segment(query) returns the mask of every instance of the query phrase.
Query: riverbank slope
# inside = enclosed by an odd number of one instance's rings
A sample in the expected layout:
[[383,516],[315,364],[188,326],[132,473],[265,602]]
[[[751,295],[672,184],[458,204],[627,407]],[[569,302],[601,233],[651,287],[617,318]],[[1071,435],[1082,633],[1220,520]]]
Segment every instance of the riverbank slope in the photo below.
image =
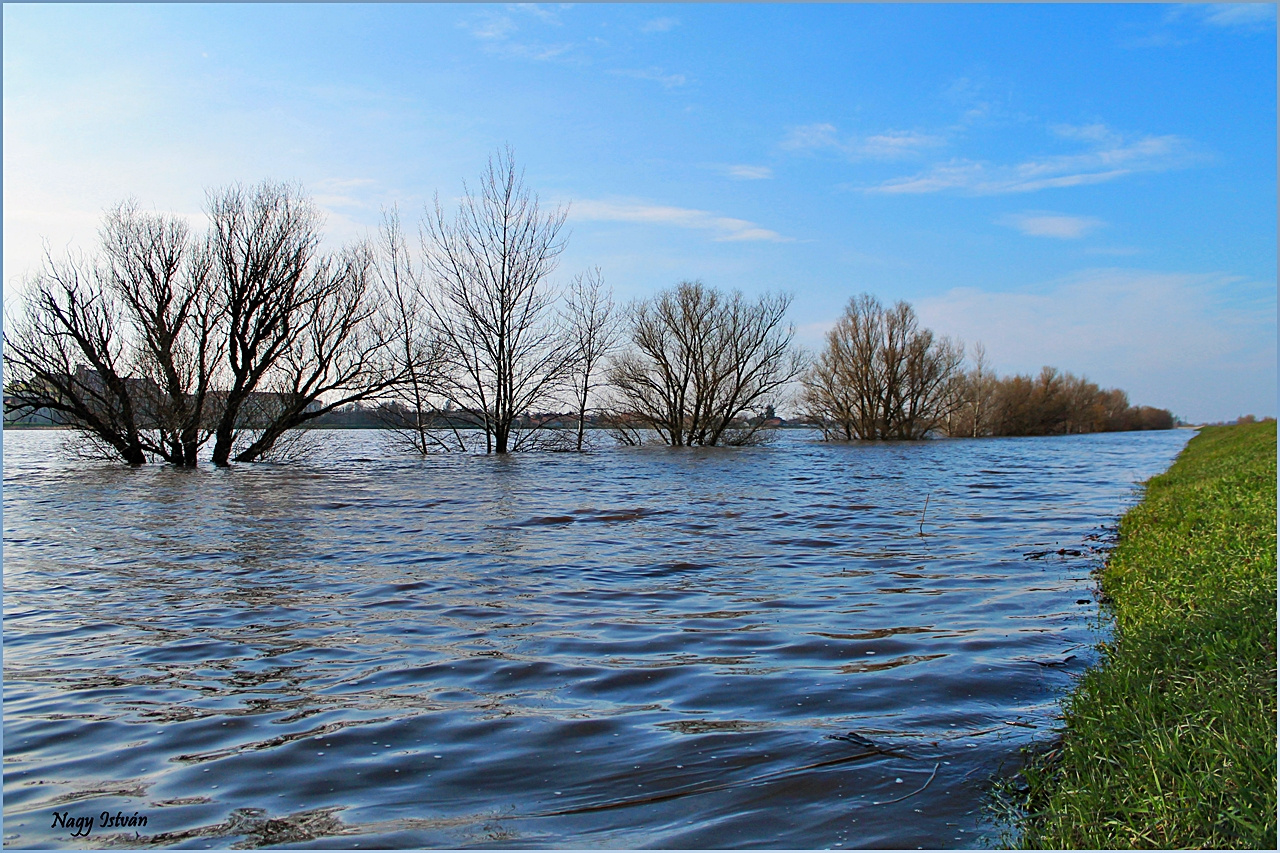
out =
[[1118,543],[1100,577],[1104,600],[1115,617],[1115,632],[1099,666],[1087,672],[1065,703],[1061,745],[1028,767],[1020,846],[1047,848],[1276,848],[1276,424],[1272,423],[1205,428],[1189,443],[1169,471],[1149,481],[1144,500],[1122,519]]

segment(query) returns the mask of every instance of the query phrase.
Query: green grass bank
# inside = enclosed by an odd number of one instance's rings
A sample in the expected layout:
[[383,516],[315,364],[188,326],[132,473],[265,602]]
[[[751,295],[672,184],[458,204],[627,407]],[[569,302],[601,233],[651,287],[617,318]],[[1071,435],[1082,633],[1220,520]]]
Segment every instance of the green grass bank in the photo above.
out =
[[1115,619],[1115,632],[1098,666],[1086,672],[1064,704],[1064,729],[1060,744],[1028,765],[1016,800],[1023,813],[1015,843],[1027,848],[1276,848],[1276,424],[1270,423],[1204,428],[1186,447],[1169,471],[1149,481],[1143,501],[1122,518],[1119,540],[1100,576],[1104,601]]

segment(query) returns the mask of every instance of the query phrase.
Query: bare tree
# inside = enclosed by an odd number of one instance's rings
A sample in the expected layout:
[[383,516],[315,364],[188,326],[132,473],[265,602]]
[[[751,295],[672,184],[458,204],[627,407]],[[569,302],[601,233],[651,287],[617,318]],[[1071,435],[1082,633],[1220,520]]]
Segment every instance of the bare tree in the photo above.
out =
[[427,270],[434,286],[429,304],[434,322],[441,335],[446,399],[477,418],[485,434],[486,452],[504,453],[529,446],[529,432],[518,429],[522,415],[554,398],[575,358],[555,320],[555,294],[546,281],[565,245],[561,235],[568,209],[561,208],[544,213],[517,169],[509,147],[490,159],[476,194],[466,188],[455,218],[447,219],[437,199],[424,227],[423,244]]
[[951,437],[974,437],[990,435],[994,427],[994,403],[999,381],[990,366],[984,345],[980,342],[973,346],[973,366],[959,375],[955,382],[951,383],[952,398],[947,403],[948,412],[944,427],[946,434]]
[[1064,377],[1064,385],[1063,394],[1066,399],[1064,426],[1065,433],[1091,433],[1106,429],[1106,421],[1101,389],[1096,384],[1082,377],[1067,373]]
[[1037,376],[1016,375],[996,380],[992,400],[991,433],[995,435],[1049,435],[1139,429],[1171,429],[1175,420],[1169,410],[1130,406],[1127,394],[1119,389],[1103,390],[1087,379],[1046,365]]
[[923,438],[943,424],[958,399],[956,387],[963,361],[963,347],[920,326],[911,306],[901,301],[888,309],[868,293],[854,297],[827,337],[827,345],[805,378],[804,404],[809,417],[819,424],[828,438],[910,440]]
[[329,257],[318,254],[320,215],[298,188],[266,182],[250,189],[238,186],[210,194],[209,201],[214,269],[227,327],[227,373],[229,388],[220,394],[222,407],[215,429],[213,463],[245,462],[263,458],[284,434],[344,404],[374,398],[396,386],[404,377],[391,355],[395,340],[393,331],[379,321],[372,279],[373,254],[367,245],[355,245]]
[[379,322],[375,289],[371,286],[372,256],[367,246],[359,245],[315,262],[312,272],[312,291],[300,307],[306,312],[295,325],[296,331],[264,378],[257,406],[265,421],[234,459],[243,463],[262,458],[287,431],[305,427],[308,423],[343,405],[378,398],[403,382],[404,365],[394,358],[394,330]]
[[445,427],[437,413],[436,406],[442,384],[441,367],[441,338],[435,330],[423,290],[421,277],[402,231],[398,210],[385,211],[379,233],[377,268],[383,321],[396,338],[392,354],[403,380],[376,411],[379,419],[390,432],[393,444],[423,456],[435,450],[465,449],[465,445],[454,426]]
[[132,326],[132,337],[138,348],[136,368],[143,382],[134,383],[152,424],[158,432],[156,452],[167,461],[188,467],[196,465],[198,451],[211,434],[207,426],[213,369],[225,352],[225,341],[217,335],[221,316],[210,281],[211,254],[206,243],[192,239],[187,224],[177,217],[141,214],[133,202],[125,202],[107,213],[101,233],[103,248],[102,274],[104,286],[117,298]]
[[597,267],[588,272],[577,276],[571,282],[566,300],[565,319],[574,356],[569,382],[577,417],[576,450],[580,452],[583,448],[588,405],[591,394],[598,384],[598,372],[603,361],[615,347],[619,335],[618,316],[610,292],[604,288],[601,270]]
[[251,190],[237,185],[209,195],[207,212],[212,222],[212,242],[219,289],[226,315],[228,344],[227,363],[230,387],[220,393],[221,413],[216,425],[213,460],[216,465],[227,465],[245,427],[240,412],[258,401],[254,396],[267,375],[292,344],[312,305],[318,302],[322,286],[311,273],[319,241],[320,215],[295,187],[265,183]]
[[963,364],[963,346],[944,337],[936,337],[931,330],[920,328],[913,310],[906,302],[899,302],[887,313],[885,375],[887,380],[884,411],[885,415],[886,438],[908,440],[924,438],[942,423],[955,403],[954,387],[960,377]]
[[698,282],[687,282],[631,307],[627,331],[631,348],[613,362],[608,374],[617,396],[615,420],[634,419],[657,432],[664,442],[675,447],[748,442],[762,422],[745,419],[748,413],[765,408],[802,369],[802,356],[792,348],[794,329],[784,322],[790,296],[768,294],[751,304],[737,291],[727,296]]
[[56,261],[46,252],[45,268],[28,280],[23,314],[6,318],[4,351],[6,410],[48,410],[57,422],[77,429],[94,443],[132,466],[146,463],[148,456],[140,417],[128,385],[128,366],[132,356],[121,321],[122,308],[98,283],[94,270],[78,258]]
[[966,434],[975,437],[989,434],[992,428],[992,408],[998,380],[987,359],[985,346],[979,341],[974,348],[973,367],[965,374],[962,406],[966,409],[970,422]]
[[392,355],[395,331],[379,317],[369,248],[360,244],[328,257],[317,254],[319,217],[311,203],[295,188],[265,183],[251,189],[236,187],[209,195],[211,232],[205,240],[192,238],[185,223],[172,217],[142,213],[129,201],[108,212],[101,230],[102,252],[95,262],[46,260],[45,269],[32,279],[21,318],[9,318],[4,357],[9,376],[8,399],[19,408],[45,409],[79,431],[97,448],[135,465],[152,458],[193,466],[202,447],[212,436],[214,464],[266,458],[281,441],[298,448],[285,434],[340,405],[381,395],[401,382],[404,370]]
[[884,312],[879,303],[867,293],[852,299],[844,314],[827,336],[827,347],[821,351],[804,380],[803,400],[807,416],[822,428],[825,437],[848,440],[878,436],[881,413],[881,396],[877,362],[884,333]]
[[1098,401],[1103,410],[1103,419],[1110,429],[1121,428],[1111,425],[1123,423],[1126,413],[1130,411],[1130,403],[1127,393],[1120,389],[1112,389],[1100,393]]
[[151,457],[186,466],[195,465],[198,451],[209,435],[205,422],[211,367],[220,354],[215,332],[219,317],[209,290],[209,254],[190,236],[186,224],[175,217],[140,213],[133,202],[124,202],[106,214],[100,233],[102,253],[95,264],[72,258],[57,262],[47,253],[44,270],[31,279],[22,318],[10,317],[4,349],[11,401],[21,407],[54,411],[58,420],[77,429],[88,443],[86,452],[139,464]]

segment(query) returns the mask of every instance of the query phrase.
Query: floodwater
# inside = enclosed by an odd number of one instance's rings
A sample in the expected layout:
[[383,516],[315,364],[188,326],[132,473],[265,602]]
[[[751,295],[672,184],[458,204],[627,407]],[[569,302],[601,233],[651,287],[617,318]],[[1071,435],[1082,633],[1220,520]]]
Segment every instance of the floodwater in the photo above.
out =
[[1138,498],[1137,484],[1169,466],[1189,431],[843,447],[789,432],[769,447],[731,449],[618,448],[583,454],[408,459],[383,452],[377,432],[324,432],[321,452],[305,464],[189,470],[67,462],[52,431],[4,434],[4,845],[12,847],[575,847],[964,848],[993,843],[995,829],[982,808],[991,778],[1017,768],[1021,746],[1050,736],[1059,697],[1091,661],[1100,635],[1093,577],[1119,515]]

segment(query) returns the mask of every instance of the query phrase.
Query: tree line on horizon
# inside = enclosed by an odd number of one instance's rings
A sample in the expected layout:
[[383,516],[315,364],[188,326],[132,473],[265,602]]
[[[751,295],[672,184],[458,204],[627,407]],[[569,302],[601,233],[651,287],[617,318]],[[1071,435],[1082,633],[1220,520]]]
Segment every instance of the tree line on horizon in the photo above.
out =
[[[192,467],[206,448],[214,465],[287,458],[302,431],[343,409],[370,403],[396,446],[419,455],[442,451],[583,450],[588,421],[606,425],[621,443],[706,446],[756,443],[774,411],[798,385],[801,414],[829,439],[917,439],[932,435],[1025,435],[1173,426],[1168,411],[1130,407],[1124,394],[1048,368],[1037,377],[995,378],[981,353],[966,371],[963,346],[921,328],[906,302],[886,308],[868,294],[854,298],[815,359],[796,349],[786,293],[751,298],[689,280],[623,307],[616,305],[598,267],[579,273],[561,288],[549,279],[565,246],[565,207],[546,211],[528,188],[509,148],[491,157],[474,190],[466,185],[457,210],[447,215],[437,199],[419,225],[415,251],[395,209],[385,212],[377,236],[321,253],[321,216],[299,187],[268,182],[207,192],[208,231],[196,234],[182,218],[143,211],[129,200],[104,215],[96,256],[47,254],[42,268],[29,276],[19,314],[5,318],[5,415],[40,412],[77,431],[79,452],[137,465],[153,460]],[[570,411],[574,429],[544,430],[531,411]]]
[[937,433],[951,437],[1022,436],[1172,428],[1176,422],[1169,410],[1131,406],[1124,390],[1101,388],[1088,380],[1046,365],[1036,377],[1021,374],[1001,378],[992,372],[981,343],[972,348],[972,364],[966,369],[965,346],[920,326],[912,306],[901,300],[889,308],[867,293],[853,298],[827,336],[826,345],[803,380],[802,406],[807,418],[830,437],[847,440],[920,440]]

